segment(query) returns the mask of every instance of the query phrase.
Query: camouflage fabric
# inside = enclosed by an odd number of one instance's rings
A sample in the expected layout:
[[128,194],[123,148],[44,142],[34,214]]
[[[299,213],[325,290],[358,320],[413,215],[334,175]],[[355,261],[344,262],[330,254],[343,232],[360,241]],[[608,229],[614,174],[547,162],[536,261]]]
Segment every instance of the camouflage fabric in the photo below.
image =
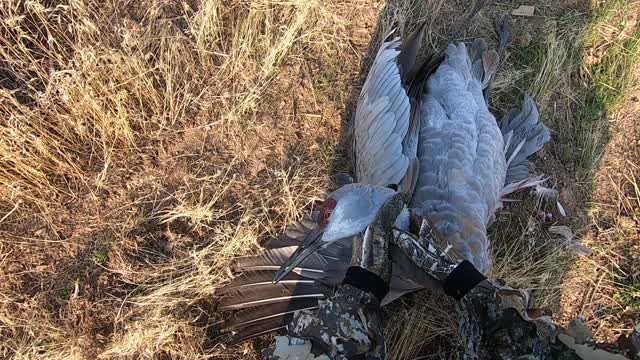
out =
[[[621,352],[640,360],[640,330],[632,334],[622,343],[611,346],[607,344],[595,344],[586,326],[578,319],[571,322],[567,328],[556,325],[548,312],[534,307],[534,301],[530,291],[510,288],[498,280],[488,279],[480,283],[462,298],[456,305],[464,348],[459,355],[459,359],[508,359],[525,358],[533,360],[560,359],[566,360],[573,359],[620,360],[627,359]],[[427,274],[444,281],[462,259],[459,255],[452,251],[447,241],[426,219],[414,215],[413,222],[421,224],[418,236],[395,229],[392,241],[419,267]]]
[[638,349],[626,348],[617,344],[598,344],[594,342],[590,332],[583,320],[579,318],[571,321],[566,328],[555,324],[547,311],[533,307],[534,302],[530,292],[526,290],[510,288],[495,280],[486,280],[477,286],[460,301],[456,305],[464,347],[459,359],[517,359],[524,358],[534,360],[622,360],[630,359],[622,354],[633,355]]
[[321,302],[318,310],[312,311],[305,311],[295,314],[288,327],[291,335],[306,339],[313,338],[319,347],[325,347],[326,354],[332,359],[350,359],[358,355],[364,355],[363,359],[384,359],[384,345],[383,324],[379,313],[380,305],[376,297],[350,285],[343,285],[332,298]]
[[[278,348],[278,342],[264,353],[266,359],[274,360],[297,359],[318,359],[314,352],[323,358],[339,360],[354,359],[381,360],[385,358],[385,353],[383,325],[379,312],[380,307],[377,298],[371,294],[349,285],[342,285],[334,296],[326,300],[320,301],[320,306],[317,310],[297,312],[288,326],[291,345],[287,348],[282,347]],[[307,352],[297,352],[293,355],[296,344],[301,339],[308,339],[311,343],[302,341],[308,348]],[[277,341],[284,342],[283,338]]]

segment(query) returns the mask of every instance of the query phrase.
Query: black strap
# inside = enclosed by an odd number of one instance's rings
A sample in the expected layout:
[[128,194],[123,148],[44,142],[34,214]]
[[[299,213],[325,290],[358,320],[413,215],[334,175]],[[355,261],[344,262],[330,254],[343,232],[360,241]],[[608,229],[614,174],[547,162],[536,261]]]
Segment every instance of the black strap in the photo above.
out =
[[473,266],[469,261],[465,260],[457,266],[445,280],[443,287],[446,294],[454,298],[459,301],[478,284],[487,278]]
[[373,294],[380,301],[384,298],[389,291],[389,288],[385,281],[376,274],[358,266],[350,266],[348,269],[342,284],[347,284],[355,287],[361,290]]

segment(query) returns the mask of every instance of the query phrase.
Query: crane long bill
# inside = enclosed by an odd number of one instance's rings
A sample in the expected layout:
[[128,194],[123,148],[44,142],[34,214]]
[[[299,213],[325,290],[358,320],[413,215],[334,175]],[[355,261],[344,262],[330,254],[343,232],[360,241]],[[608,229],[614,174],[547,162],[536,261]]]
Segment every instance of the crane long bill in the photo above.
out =
[[322,238],[323,230],[314,230],[305,238],[294,252],[282,265],[273,278],[273,283],[277,283],[290,273],[292,271],[309,256],[314,253],[324,245]]

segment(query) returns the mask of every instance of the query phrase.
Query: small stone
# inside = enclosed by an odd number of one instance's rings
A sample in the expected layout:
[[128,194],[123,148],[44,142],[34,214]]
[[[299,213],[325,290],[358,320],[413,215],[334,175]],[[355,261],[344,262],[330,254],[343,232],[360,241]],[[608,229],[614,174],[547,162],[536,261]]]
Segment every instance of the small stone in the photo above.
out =
[[547,212],[545,216],[545,221],[547,222],[551,222],[553,219],[553,214],[549,212]]
[[619,226],[624,230],[634,230],[637,228],[637,224],[635,220],[629,217],[621,216],[617,219],[618,225]]
[[533,40],[533,37],[531,33],[530,32],[526,32],[517,38],[517,43],[518,41],[519,46],[525,48],[530,46]]

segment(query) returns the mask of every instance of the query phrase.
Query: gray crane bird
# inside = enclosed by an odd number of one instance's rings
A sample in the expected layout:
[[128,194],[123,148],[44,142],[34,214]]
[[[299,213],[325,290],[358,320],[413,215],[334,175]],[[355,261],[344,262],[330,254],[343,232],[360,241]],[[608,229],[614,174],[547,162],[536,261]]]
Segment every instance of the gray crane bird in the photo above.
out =
[[[261,254],[233,259],[230,267],[235,276],[228,284],[216,291],[217,311],[231,311],[231,315],[217,325],[218,332],[228,335],[228,342],[235,342],[284,328],[295,311],[316,308],[318,300],[332,295],[334,286],[341,283],[350,264],[353,236],[362,236],[382,206],[396,192],[388,184],[397,184],[398,190],[412,194],[409,207],[402,211],[394,224],[397,229],[408,230],[412,212],[424,216],[457,252],[484,273],[490,266],[490,247],[487,230],[506,195],[536,183],[537,178],[530,176],[527,158],[539,150],[550,138],[549,129],[539,121],[539,115],[533,98],[525,96],[522,107],[511,111],[499,123],[488,109],[488,97],[508,39],[509,25],[507,21],[495,23],[501,46],[498,52],[489,50],[485,42],[479,39],[470,44],[450,44],[439,56],[432,56],[420,64],[416,64],[416,57],[422,42],[424,24],[403,41],[393,32],[386,37],[378,51],[360,95],[354,121],[354,146],[356,183],[345,185],[330,194],[320,207],[301,221],[288,227],[282,236],[267,243]],[[438,289],[439,283],[424,273],[396,247],[389,248],[392,265],[390,291],[382,301],[383,305],[408,292],[426,287]]]

